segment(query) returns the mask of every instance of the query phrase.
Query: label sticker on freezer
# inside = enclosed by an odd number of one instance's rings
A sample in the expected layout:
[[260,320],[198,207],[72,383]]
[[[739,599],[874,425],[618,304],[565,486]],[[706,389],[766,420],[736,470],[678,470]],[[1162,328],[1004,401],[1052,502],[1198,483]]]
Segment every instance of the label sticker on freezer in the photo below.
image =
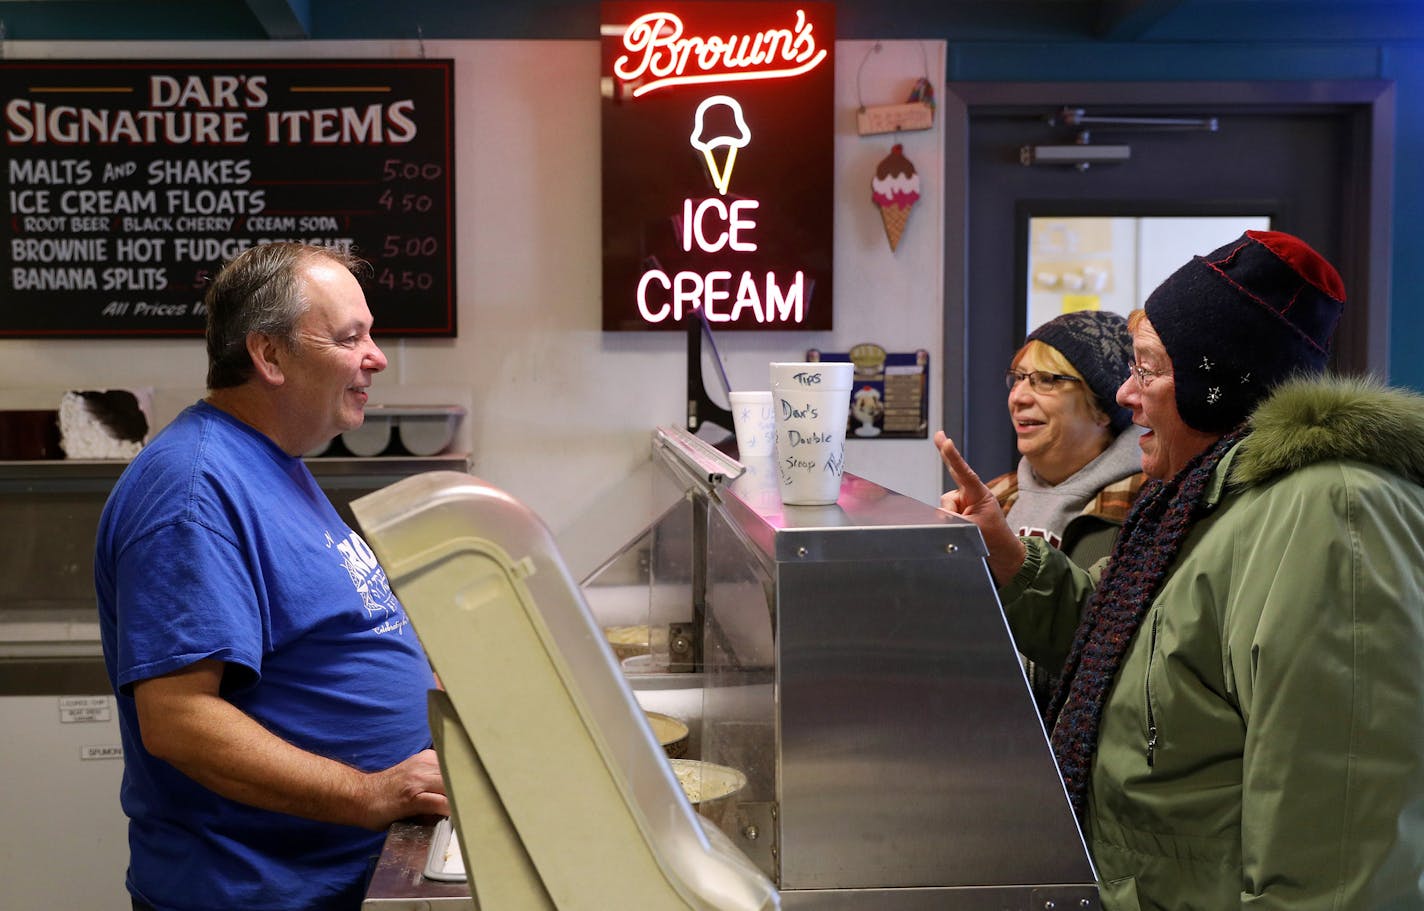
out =
[[112,720],[112,710],[109,696],[65,696],[58,699],[60,723],[91,723],[108,722]]
[[121,745],[104,745],[100,746],[80,746],[80,760],[106,760],[123,758],[123,749]]

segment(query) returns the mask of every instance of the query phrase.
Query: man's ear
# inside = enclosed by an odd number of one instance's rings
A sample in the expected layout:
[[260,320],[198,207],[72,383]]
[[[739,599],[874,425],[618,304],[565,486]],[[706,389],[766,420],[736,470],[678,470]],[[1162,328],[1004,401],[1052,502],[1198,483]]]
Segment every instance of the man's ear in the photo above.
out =
[[246,338],[246,346],[256,375],[269,385],[280,386],[286,381],[282,367],[282,360],[287,352],[285,344],[275,336],[259,332],[249,332]]

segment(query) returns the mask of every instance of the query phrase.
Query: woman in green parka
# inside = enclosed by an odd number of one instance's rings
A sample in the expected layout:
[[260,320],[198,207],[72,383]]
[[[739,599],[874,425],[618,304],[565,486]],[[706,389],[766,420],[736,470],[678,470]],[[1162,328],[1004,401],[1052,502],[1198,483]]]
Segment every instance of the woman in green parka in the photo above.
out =
[[1086,571],[1041,542],[1014,536],[994,498],[942,433],[935,441],[959,489],[951,508],[979,525],[1018,649],[1039,662],[1063,664],[1063,680],[1048,711],[1053,752],[1092,852],[1106,909],[1145,909],[1424,909],[1424,397],[1364,381],[1320,378],[1345,294],[1337,272],[1300,239],[1276,232],[1249,233],[1185,265],[1158,288],[1131,322],[1136,363],[1117,395],[1140,427],[1146,485],[1110,557]]

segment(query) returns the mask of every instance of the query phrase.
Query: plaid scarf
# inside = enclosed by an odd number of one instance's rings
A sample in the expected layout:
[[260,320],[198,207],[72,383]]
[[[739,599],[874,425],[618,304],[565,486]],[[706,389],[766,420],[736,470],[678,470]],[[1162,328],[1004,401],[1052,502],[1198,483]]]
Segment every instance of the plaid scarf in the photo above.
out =
[[1172,480],[1148,482],[1127,518],[1103,576],[1085,606],[1075,639],[1047,713],[1051,744],[1074,811],[1083,820],[1092,762],[1097,748],[1103,703],[1128,647],[1193,525],[1208,511],[1203,500],[1210,478],[1221,459],[1246,433],[1245,428],[1238,428],[1192,459]]

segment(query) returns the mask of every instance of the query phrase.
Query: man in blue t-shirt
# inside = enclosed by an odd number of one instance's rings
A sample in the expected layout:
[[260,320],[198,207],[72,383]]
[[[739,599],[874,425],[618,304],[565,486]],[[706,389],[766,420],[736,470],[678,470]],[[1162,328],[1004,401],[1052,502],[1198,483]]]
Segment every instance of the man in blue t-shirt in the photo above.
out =
[[405,816],[449,813],[424,707],[435,678],[407,618],[372,550],[340,518],[299,456],[362,424],[368,386],[388,362],[369,334],[373,321],[356,275],[364,263],[340,252],[290,242],[252,247],[223,268],[207,293],[208,396],[180,413],[129,465],[106,503],[97,537],[95,576],[105,662],[119,703],[125,762],[121,801],[130,820],[128,885],[135,909],[352,909],[358,907],[386,826]]

